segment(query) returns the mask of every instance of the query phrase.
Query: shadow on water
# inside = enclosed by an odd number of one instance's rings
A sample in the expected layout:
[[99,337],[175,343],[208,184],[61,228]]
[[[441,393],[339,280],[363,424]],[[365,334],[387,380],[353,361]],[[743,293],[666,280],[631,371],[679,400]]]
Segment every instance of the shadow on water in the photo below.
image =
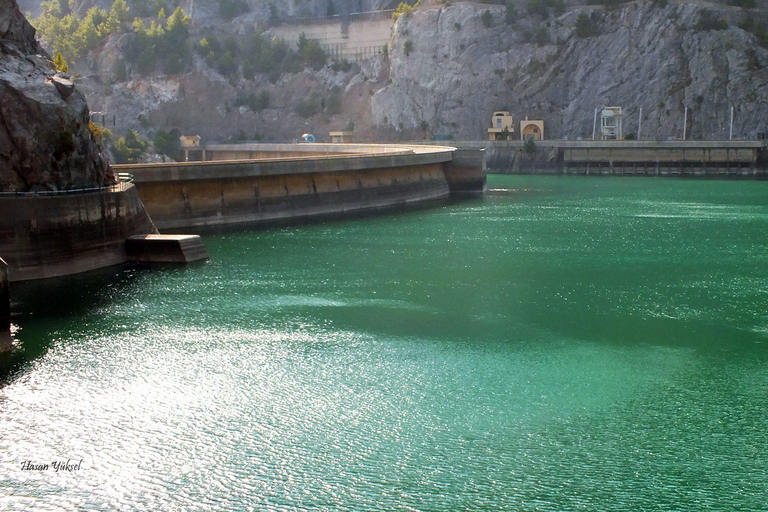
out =
[[164,267],[153,265],[126,264],[99,269],[80,274],[40,280],[11,283],[11,318],[15,349],[11,354],[0,360],[0,386],[5,385],[22,373],[27,364],[43,356],[50,349],[55,333],[80,322],[87,314],[107,305],[117,297],[125,294],[127,289],[148,274],[150,270],[158,270]]

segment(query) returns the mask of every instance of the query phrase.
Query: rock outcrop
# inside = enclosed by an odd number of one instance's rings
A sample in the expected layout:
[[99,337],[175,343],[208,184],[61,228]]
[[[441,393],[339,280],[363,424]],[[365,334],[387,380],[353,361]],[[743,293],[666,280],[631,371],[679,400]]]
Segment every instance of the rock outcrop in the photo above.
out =
[[0,191],[59,190],[98,186],[112,181],[107,160],[89,128],[89,111],[85,99],[68,76],[56,72],[51,60],[34,38],[35,31],[20,12],[15,0],[0,0]]
[[[686,106],[688,138],[719,141],[729,137],[730,107],[735,106],[734,136],[752,138],[768,129],[768,50],[759,46],[755,36],[737,27],[749,10],[692,2],[674,2],[663,8],[651,0],[629,3],[610,11],[597,7],[578,7],[556,18],[545,19],[528,13],[507,24],[503,7],[456,4],[446,8],[417,11],[398,20],[390,46],[389,85],[375,93],[371,104],[376,125],[406,130],[428,125],[432,133],[475,139],[483,137],[493,110],[509,110],[517,121],[527,115],[534,119],[545,119],[547,137],[592,137],[594,109],[608,104],[624,107],[624,134],[637,133],[642,106],[642,137],[660,139],[682,137]],[[697,26],[704,10],[716,9],[714,17],[728,22],[728,29],[713,30]],[[580,14],[590,29],[578,34],[576,28]]]
[[[130,33],[115,36],[76,65],[81,89],[87,92],[94,110],[107,111],[105,122],[117,138],[134,129],[146,139],[159,129],[201,134],[207,141],[246,140],[291,141],[306,131],[328,141],[328,131],[353,126],[358,141],[410,140],[439,135],[463,139],[484,139],[493,110],[509,110],[518,122],[526,116],[544,120],[547,138],[591,138],[595,109],[608,104],[624,107],[624,134],[637,134],[642,116],[642,139],[682,138],[684,121],[688,139],[720,140],[729,138],[731,106],[734,110],[733,137],[750,139],[768,131],[768,52],[750,32],[739,28],[746,17],[768,17],[768,8],[744,9],[710,1],[673,0],[665,7],[652,0],[635,0],[611,9],[584,5],[581,0],[567,0],[567,11],[546,17],[529,13],[524,0],[513,0],[518,14],[509,20],[502,5],[424,0],[415,12],[398,18],[386,53],[361,60],[344,69],[329,63],[328,67],[273,75],[263,73],[252,80],[237,73],[225,78],[198,54],[189,70],[178,75],[141,74],[131,66],[122,49]],[[250,11],[225,24],[217,14],[216,0],[195,1],[190,45],[213,33],[223,41],[230,33],[243,34],[267,23],[271,3],[265,0],[248,0]],[[280,17],[323,14],[327,0],[276,3]],[[267,92],[270,106],[259,111],[248,108],[237,99]],[[304,100],[328,106],[333,95],[336,109],[322,107],[305,116],[298,107]],[[703,13],[711,10],[728,28],[700,26]],[[390,7],[389,0],[363,0],[362,9]],[[341,1],[333,0],[334,9],[339,12]],[[192,9],[192,2],[182,1],[183,8]],[[579,18],[588,25],[578,31]]]

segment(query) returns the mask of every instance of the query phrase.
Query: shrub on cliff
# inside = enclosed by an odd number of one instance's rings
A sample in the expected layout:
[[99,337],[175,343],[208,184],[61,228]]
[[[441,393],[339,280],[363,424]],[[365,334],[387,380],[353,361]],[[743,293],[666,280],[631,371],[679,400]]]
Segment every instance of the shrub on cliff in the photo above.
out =
[[116,163],[120,164],[129,163],[137,163],[147,148],[148,143],[140,139],[136,131],[131,130],[123,137],[119,138],[112,148]]
[[421,1],[417,1],[415,4],[411,5],[404,2],[400,3],[393,14],[392,13],[392,18],[396,20],[402,15],[407,15],[412,13],[415,9],[419,7]]
[[518,17],[516,9],[514,5],[511,1],[507,1],[505,8],[505,24],[511,25],[515,23]]
[[64,73],[68,72],[68,65],[66,61],[60,52],[55,55],[53,62],[55,67],[57,71]]
[[728,28],[727,22],[721,18],[714,12],[708,9],[704,9],[699,12],[699,19],[693,27],[695,31],[699,31],[724,30]]
[[487,28],[491,27],[493,22],[493,18],[492,14],[489,10],[485,10],[481,16],[481,20],[483,25]]
[[299,101],[294,110],[300,116],[304,118],[309,118],[321,112],[323,109],[317,95],[313,94],[309,98]]
[[575,33],[578,38],[586,38],[593,37],[598,35],[598,27],[595,21],[590,16],[585,13],[580,13],[577,18],[575,28],[576,28]]
[[752,34],[757,38],[760,45],[764,47],[768,47],[768,24],[762,21],[756,19],[753,16],[745,15],[743,20],[739,27],[744,30]]
[[403,49],[406,56],[409,56],[412,51],[413,51],[414,46],[412,42],[413,41],[407,40],[404,42]]

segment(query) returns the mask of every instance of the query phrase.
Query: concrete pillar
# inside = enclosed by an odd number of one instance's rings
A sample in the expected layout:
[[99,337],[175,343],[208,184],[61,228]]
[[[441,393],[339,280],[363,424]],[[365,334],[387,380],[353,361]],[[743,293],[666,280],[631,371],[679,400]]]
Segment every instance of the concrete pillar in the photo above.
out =
[[4,260],[0,257],[0,353],[9,352],[12,348],[10,333],[10,301],[8,280],[7,265]]

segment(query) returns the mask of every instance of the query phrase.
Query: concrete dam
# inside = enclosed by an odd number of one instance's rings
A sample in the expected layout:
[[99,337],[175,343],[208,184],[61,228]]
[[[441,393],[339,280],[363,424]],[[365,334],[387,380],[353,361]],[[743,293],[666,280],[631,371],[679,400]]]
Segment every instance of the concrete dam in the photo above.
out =
[[200,161],[112,166],[116,173],[131,173],[140,197],[157,228],[174,230],[196,227],[246,224],[267,225],[282,221],[335,216],[390,209],[444,199],[452,195],[483,194],[487,185],[482,166],[464,165],[460,159],[454,160],[455,148],[443,146],[415,146],[368,144],[237,144],[201,146],[197,153]]

